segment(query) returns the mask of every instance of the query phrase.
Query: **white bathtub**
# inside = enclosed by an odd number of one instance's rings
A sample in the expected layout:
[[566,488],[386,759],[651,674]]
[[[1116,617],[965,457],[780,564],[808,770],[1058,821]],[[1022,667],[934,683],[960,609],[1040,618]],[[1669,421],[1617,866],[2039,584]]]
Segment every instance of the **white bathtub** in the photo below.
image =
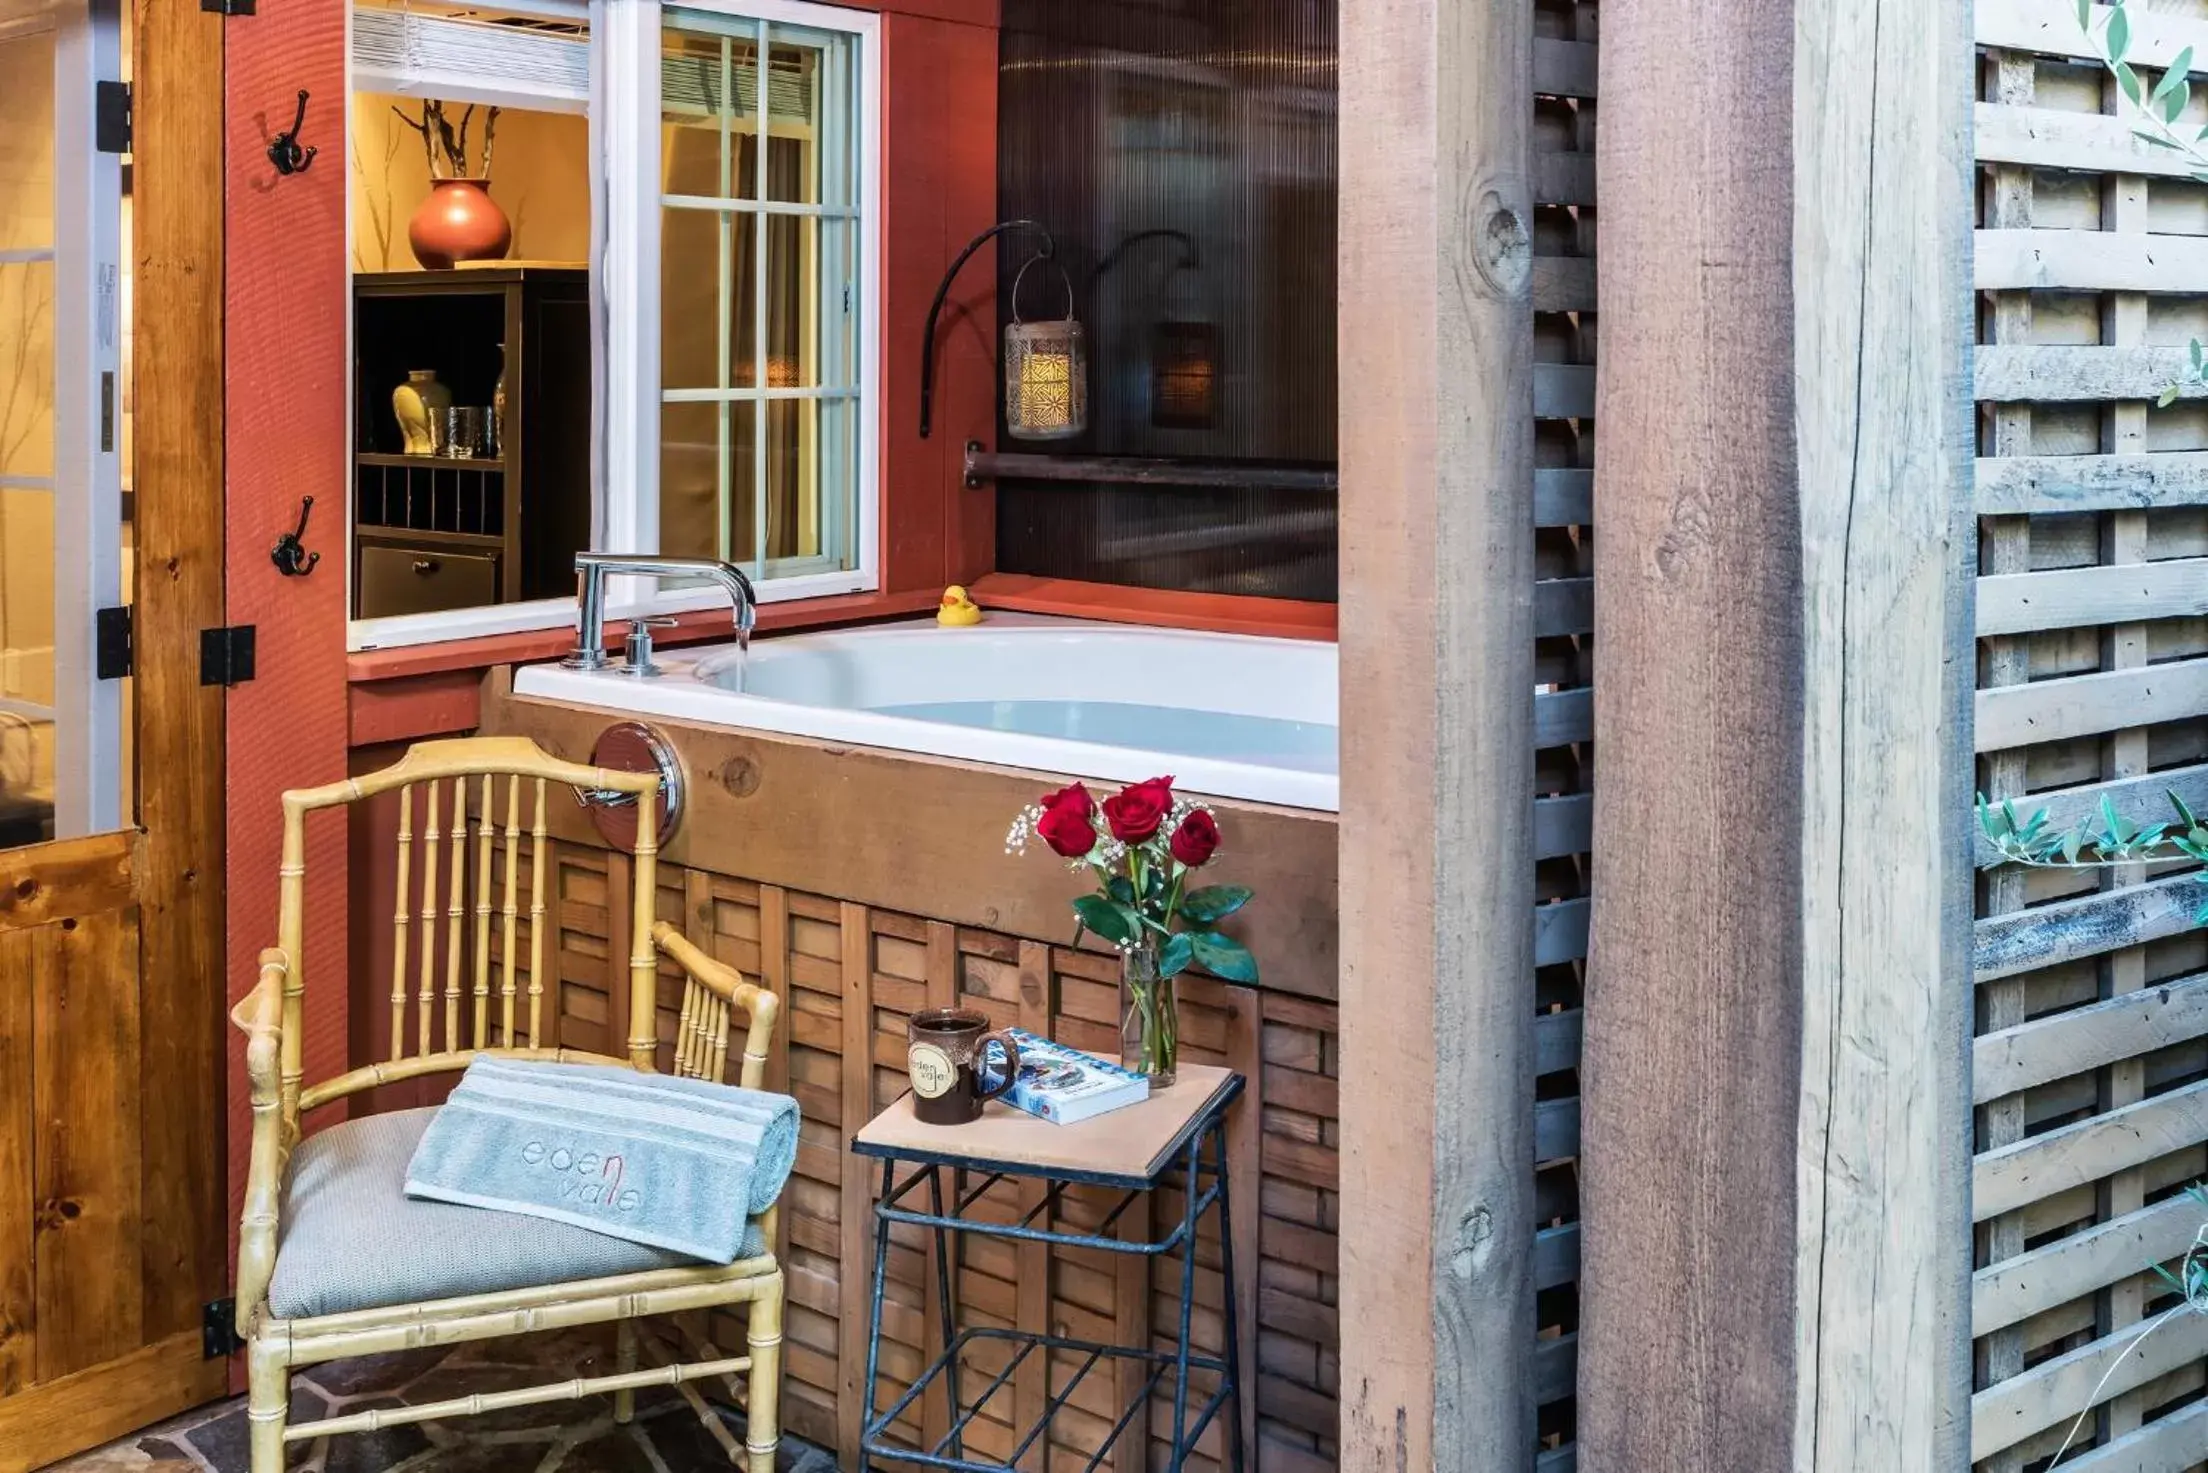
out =
[[615,671],[583,672],[542,664],[516,672],[516,694],[636,714],[781,733],[1124,783],[1170,773],[1184,791],[1330,811],[1338,809],[1338,662],[1333,643],[1189,632],[998,613],[976,628],[942,629],[931,621],[757,640],[747,658],[728,645],[659,653],[664,675],[644,681]]

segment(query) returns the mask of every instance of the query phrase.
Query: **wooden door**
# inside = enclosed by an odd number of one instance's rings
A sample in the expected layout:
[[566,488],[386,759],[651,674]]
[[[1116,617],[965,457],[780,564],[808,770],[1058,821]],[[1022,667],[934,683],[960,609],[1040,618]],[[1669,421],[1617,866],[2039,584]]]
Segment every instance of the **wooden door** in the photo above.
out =
[[[222,19],[171,0],[92,0],[0,0],[0,115],[0,177],[0,872],[0,1473],[37,1467],[223,1393],[227,1363],[204,1355],[202,1311],[226,1283],[222,1089],[222,688],[200,685],[200,630],[222,623]],[[126,36],[133,91],[129,162],[97,147],[96,84],[123,75]],[[129,670],[101,660],[98,607],[131,606]]]

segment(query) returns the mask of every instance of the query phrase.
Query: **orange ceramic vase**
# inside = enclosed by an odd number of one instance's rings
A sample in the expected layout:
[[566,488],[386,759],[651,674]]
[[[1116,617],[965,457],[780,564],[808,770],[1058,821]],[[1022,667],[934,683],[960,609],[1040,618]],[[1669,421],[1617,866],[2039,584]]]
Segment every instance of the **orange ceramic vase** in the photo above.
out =
[[426,269],[449,269],[460,261],[504,258],[511,243],[511,227],[507,217],[487,192],[487,180],[459,178],[433,180],[430,194],[409,221],[408,238],[417,261]]

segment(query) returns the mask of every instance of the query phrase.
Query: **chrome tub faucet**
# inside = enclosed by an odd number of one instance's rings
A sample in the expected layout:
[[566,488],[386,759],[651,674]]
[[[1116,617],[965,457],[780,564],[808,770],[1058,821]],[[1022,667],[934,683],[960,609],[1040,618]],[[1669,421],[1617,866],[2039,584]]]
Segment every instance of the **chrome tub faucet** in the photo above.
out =
[[[583,551],[574,555],[578,579],[579,618],[576,647],[560,662],[567,668],[598,671],[612,666],[604,646],[605,580],[609,575],[630,575],[663,578],[690,576],[714,579],[730,594],[739,649],[747,650],[756,621],[756,604],[752,585],[743,571],[727,562],[711,559]],[[639,618],[632,621],[626,663],[618,668],[643,677],[659,673],[651,658],[650,620]]]

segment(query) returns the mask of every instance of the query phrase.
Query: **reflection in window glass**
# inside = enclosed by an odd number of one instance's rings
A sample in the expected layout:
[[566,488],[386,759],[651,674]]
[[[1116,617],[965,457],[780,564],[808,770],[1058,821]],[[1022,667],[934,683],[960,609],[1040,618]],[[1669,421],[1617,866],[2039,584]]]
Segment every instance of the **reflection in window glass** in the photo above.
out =
[[[859,279],[857,190],[858,36],[724,15],[671,11],[662,60],[663,125],[660,551],[716,557],[745,564],[760,579],[851,569],[856,555]],[[765,89],[759,85],[761,53],[768,58]]]

